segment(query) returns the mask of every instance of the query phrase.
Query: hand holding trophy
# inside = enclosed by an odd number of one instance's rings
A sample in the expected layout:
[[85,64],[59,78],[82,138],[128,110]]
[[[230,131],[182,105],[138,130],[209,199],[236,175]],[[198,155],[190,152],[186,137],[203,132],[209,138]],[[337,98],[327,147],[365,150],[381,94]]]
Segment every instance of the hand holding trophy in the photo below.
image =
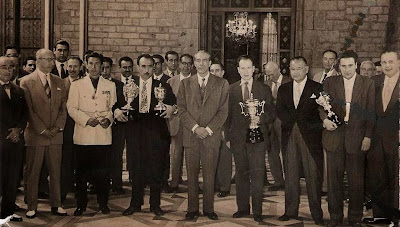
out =
[[260,115],[264,113],[264,109],[265,101],[261,101],[261,102],[257,99],[253,99],[253,94],[250,94],[250,98],[244,101],[246,102],[242,103],[244,102],[239,102],[240,107],[242,112],[240,113],[245,116],[249,116],[250,120],[250,124],[247,133],[246,143],[259,143],[264,141],[263,132],[262,134],[261,130],[259,126],[260,122]]
[[125,111],[126,111],[126,115],[129,115],[129,111],[132,110],[134,110],[131,106],[132,101],[138,96],[139,92],[139,87],[134,83],[132,79],[129,79],[127,83],[125,84],[123,88],[123,92],[125,99],[127,103],[124,107],[120,108]]
[[156,115],[161,115],[166,109],[166,107],[163,101],[165,98],[166,94],[166,90],[163,86],[162,88],[161,82],[158,87],[154,87],[154,93],[155,97],[158,101],[158,103],[154,108],[155,112],[156,110]]

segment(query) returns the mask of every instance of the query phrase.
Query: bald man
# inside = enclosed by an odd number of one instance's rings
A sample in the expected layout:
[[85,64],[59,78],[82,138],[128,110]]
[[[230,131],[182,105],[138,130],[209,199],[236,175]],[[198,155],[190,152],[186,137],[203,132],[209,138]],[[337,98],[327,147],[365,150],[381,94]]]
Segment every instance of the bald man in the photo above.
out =
[[376,69],[375,64],[371,61],[363,61],[360,65],[360,75],[362,76],[366,76],[366,77],[370,78],[375,75]]
[[[269,188],[270,191],[284,190],[285,183],[284,181],[282,164],[280,156],[281,150],[281,122],[279,118],[276,118],[271,126],[270,124],[271,129],[270,140],[270,148],[268,154],[268,160],[270,165],[271,173],[275,181],[274,185]],[[274,62],[269,62],[265,64],[265,72],[268,79],[266,83],[271,89],[274,101],[274,105],[276,105],[276,101],[278,90],[281,85],[292,81],[292,79],[281,74],[278,64]],[[282,157],[285,157],[283,149],[282,151]]]

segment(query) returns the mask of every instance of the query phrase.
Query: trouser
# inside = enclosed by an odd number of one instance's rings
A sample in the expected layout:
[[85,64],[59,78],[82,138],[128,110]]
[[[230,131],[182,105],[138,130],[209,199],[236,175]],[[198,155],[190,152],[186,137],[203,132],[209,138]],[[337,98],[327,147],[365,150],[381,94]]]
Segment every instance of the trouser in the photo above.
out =
[[172,158],[171,173],[171,178],[170,187],[178,187],[180,178],[181,178],[183,164],[184,150],[182,143],[183,143],[182,138],[182,130],[180,130],[176,136],[171,137],[172,141],[171,145],[172,149],[172,153],[171,158]]
[[61,172],[61,199],[64,200],[69,192],[73,192],[72,191],[75,181],[75,162],[76,158],[75,155],[77,147],[73,143],[69,142],[64,142],[63,147],[62,153]]
[[232,167],[232,154],[231,150],[227,147],[225,141],[221,142],[220,154],[219,154],[217,170],[216,177],[216,188],[218,188],[220,192],[221,191],[230,192],[231,187]]

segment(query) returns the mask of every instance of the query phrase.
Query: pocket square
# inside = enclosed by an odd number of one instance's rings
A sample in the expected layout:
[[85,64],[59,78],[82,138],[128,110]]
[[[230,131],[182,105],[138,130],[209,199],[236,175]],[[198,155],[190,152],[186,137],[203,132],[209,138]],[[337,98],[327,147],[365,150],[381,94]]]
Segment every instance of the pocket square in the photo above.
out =
[[61,88],[57,87],[57,90],[60,91],[61,91]]
[[317,98],[315,97],[317,96],[313,93],[310,98],[313,99]]

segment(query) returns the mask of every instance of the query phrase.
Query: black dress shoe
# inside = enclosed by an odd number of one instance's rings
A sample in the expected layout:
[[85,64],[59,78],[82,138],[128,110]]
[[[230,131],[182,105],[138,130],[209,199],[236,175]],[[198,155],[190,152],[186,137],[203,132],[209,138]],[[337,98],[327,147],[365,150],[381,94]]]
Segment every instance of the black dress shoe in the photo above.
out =
[[62,216],[66,216],[69,215],[65,212],[62,213],[58,211],[58,207],[51,207],[51,214],[53,215]]
[[362,226],[361,222],[349,222],[349,225],[353,227],[361,227]]
[[211,213],[205,212],[203,212],[204,216],[207,216],[209,219],[214,220],[218,220],[218,215],[214,212],[209,212]]
[[124,212],[123,210],[123,215],[128,216],[126,215],[131,215],[136,212],[141,212],[141,207],[139,206],[140,207],[136,206],[132,206],[128,207]]
[[195,211],[193,212],[187,212],[187,214],[185,216],[186,220],[192,220],[199,217],[200,215],[199,211]]
[[199,187],[198,189],[198,193],[201,194],[203,194],[203,190]]
[[49,199],[49,193],[47,192],[39,192],[38,195],[38,199]]
[[226,197],[230,195],[230,192],[228,191],[221,191],[216,195],[219,197]]
[[20,208],[17,204],[15,204],[14,211],[18,211]]
[[250,212],[248,211],[238,211],[234,213],[232,217],[235,218],[240,218],[250,215]]
[[291,219],[295,219],[299,218],[296,216],[292,216],[284,214],[284,215],[281,216],[277,219],[280,221],[289,221]]
[[164,215],[164,211],[158,206],[156,207],[150,207],[150,211],[154,213],[156,216],[160,216]]
[[283,185],[274,185],[269,188],[267,189],[270,191],[280,191],[285,190],[285,186]]
[[254,221],[259,222],[263,222],[263,218],[262,215],[253,215]]
[[369,224],[391,224],[391,220],[390,220],[386,218],[364,218],[363,221],[364,223]]
[[12,217],[10,219],[11,222],[22,222],[23,220],[24,219],[20,216],[14,214],[13,216],[12,214]]
[[74,212],[74,216],[81,216],[83,213],[84,212],[86,211],[86,208],[82,207],[78,207]]
[[106,205],[104,206],[100,206],[99,209],[103,214],[109,214],[110,212],[110,210],[108,206]]
[[321,218],[319,219],[315,219],[314,222],[315,224],[321,226],[325,226],[325,223],[323,219]]

